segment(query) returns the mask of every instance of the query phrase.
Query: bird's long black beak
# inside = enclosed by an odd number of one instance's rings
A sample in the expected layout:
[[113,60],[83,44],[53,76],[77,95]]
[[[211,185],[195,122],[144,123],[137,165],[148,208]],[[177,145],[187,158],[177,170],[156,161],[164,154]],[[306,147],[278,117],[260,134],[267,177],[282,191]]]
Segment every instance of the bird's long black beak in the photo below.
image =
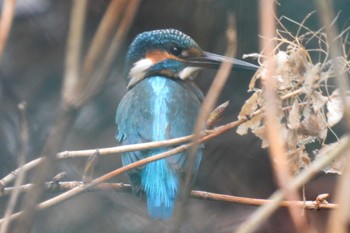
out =
[[219,55],[207,52],[203,52],[203,56],[199,57],[192,57],[185,59],[185,62],[188,66],[205,68],[214,69],[218,69],[223,62],[232,62],[233,65],[232,70],[248,70],[255,71],[260,67],[258,66],[250,63],[237,59]]

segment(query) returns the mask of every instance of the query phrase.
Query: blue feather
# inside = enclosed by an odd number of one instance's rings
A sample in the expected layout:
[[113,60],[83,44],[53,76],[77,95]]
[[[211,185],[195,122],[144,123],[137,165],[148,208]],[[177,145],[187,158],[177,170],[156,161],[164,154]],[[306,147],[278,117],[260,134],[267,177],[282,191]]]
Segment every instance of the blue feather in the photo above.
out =
[[[202,94],[196,86],[190,81],[185,81],[172,79],[160,76],[146,78],[136,85],[125,95],[120,104],[117,111],[116,120],[118,127],[117,139],[122,144],[130,144],[143,142],[164,140],[187,135],[191,133],[198,114],[202,98]],[[174,155],[168,158],[153,162],[143,167],[128,172],[135,193],[139,195],[145,193],[146,195],[149,215],[155,219],[167,219],[171,217],[173,212],[174,203],[179,192],[179,183],[187,168],[186,165],[187,157],[186,152]],[[172,148],[162,148],[150,150],[123,153],[122,158],[123,166],[141,159],[161,153]],[[198,153],[193,176],[196,175],[202,155],[201,150]]]

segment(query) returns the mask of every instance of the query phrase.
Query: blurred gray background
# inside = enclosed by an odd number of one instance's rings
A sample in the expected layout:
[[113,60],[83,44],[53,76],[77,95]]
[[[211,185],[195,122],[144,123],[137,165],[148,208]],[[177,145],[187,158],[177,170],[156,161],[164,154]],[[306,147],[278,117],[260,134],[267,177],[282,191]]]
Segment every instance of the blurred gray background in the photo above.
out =
[[[30,132],[30,148],[27,161],[37,158],[43,146],[57,108],[61,88],[64,65],[64,57],[72,0],[20,0],[15,19],[0,68],[0,176],[2,177],[16,168],[16,159],[19,147],[19,116],[16,105],[23,100],[28,104],[27,114]],[[227,24],[227,14],[232,13],[236,16],[237,30],[237,58],[241,58],[244,53],[259,52],[258,42],[259,38],[258,5],[256,0],[144,0],[141,4],[129,34],[116,60],[105,87],[101,93],[82,109],[61,150],[77,150],[116,146],[114,118],[117,105],[126,91],[126,82],[123,68],[125,55],[128,45],[137,34],[144,31],[163,28],[176,28],[191,36],[204,50],[220,54],[225,53],[226,43],[225,31]],[[117,232],[170,232],[171,222],[156,222],[149,219],[144,202],[127,193],[109,191],[86,193],[40,213],[36,219],[32,232],[68,233]],[[230,131],[206,144],[204,155],[194,189],[247,197],[266,198],[276,189],[267,153],[260,148],[260,141],[252,135],[240,137],[234,131]],[[232,232],[256,207],[192,199],[188,205],[189,215],[184,224],[183,232]],[[228,99],[231,104],[225,115],[222,123],[235,120],[242,104],[249,95],[247,88],[251,73],[233,72],[219,99],[220,104]],[[277,8],[279,16],[284,15],[299,22],[315,8],[312,1],[298,0],[291,1],[281,0]],[[85,51],[110,1],[105,0],[91,1],[88,8],[85,38]],[[289,219],[287,211],[279,210],[257,231],[260,233],[295,232]],[[314,199],[320,193],[332,193],[336,176],[321,174],[305,187],[307,199]],[[68,159],[60,162],[56,172],[67,172],[66,180],[81,180],[86,159]],[[96,169],[96,177],[121,166],[120,155],[100,157]],[[350,0],[335,0],[334,3],[340,14],[338,22],[341,28],[348,23],[350,8]],[[307,217],[317,225],[319,232],[323,232],[328,211],[307,211]],[[196,81],[205,94],[216,72],[203,71]],[[306,23],[308,27],[317,30],[319,26],[317,14]],[[127,175],[114,178],[114,182],[128,182]],[[3,197],[0,201],[0,210],[2,214],[7,199]],[[293,33],[298,28],[294,25],[286,24]],[[46,198],[53,196],[49,193]]]

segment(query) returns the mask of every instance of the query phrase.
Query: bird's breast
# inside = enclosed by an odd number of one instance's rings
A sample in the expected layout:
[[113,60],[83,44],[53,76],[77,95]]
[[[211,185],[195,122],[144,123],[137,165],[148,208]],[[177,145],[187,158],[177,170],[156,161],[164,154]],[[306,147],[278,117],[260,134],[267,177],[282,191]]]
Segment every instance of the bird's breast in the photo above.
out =
[[171,87],[168,83],[168,80],[165,78],[156,77],[149,80],[150,82],[151,94],[153,97],[151,98],[150,107],[151,114],[153,115],[152,130],[152,136],[153,140],[157,141],[164,140],[168,139],[170,135],[169,134],[169,123],[171,116],[171,107],[168,103],[169,99],[172,98],[172,93]]
[[[136,84],[123,98],[118,108],[117,116],[119,116],[118,122],[121,133],[125,132],[126,136],[132,134],[137,134],[142,137],[145,141],[155,141],[178,137],[192,133],[194,123],[197,117],[203,96],[201,92],[192,81],[188,80],[171,79],[163,76],[153,76],[145,79]],[[128,142],[131,143],[138,143],[136,142]]]

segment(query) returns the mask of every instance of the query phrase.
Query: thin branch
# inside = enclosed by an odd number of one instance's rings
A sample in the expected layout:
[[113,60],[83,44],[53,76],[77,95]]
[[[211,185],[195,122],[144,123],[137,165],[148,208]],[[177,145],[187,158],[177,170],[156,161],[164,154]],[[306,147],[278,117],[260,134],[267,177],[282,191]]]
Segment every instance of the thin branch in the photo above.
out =
[[[184,143],[193,139],[193,135],[190,135],[182,137],[162,141],[134,144],[114,147],[106,148],[102,148],[98,149],[100,155],[108,155],[127,152],[141,150],[145,150],[162,147],[167,147],[177,145]],[[94,154],[97,149],[92,149],[88,150],[68,151],[59,152],[56,156],[57,159],[62,159],[84,157],[88,157]],[[236,126],[237,121],[232,122],[211,130],[205,130],[201,132],[201,137],[212,134],[218,132],[216,131],[222,132],[222,128],[229,130]],[[0,180],[0,190],[4,189],[7,185],[15,179],[18,174],[19,168],[18,168]],[[42,158],[38,158],[31,161],[24,165],[23,168],[26,172],[34,168],[39,164]],[[246,121],[248,119],[241,119],[240,124]],[[262,111],[257,111],[258,114]]]
[[344,118],[346,123],[348,132],[350,132],[350,107],[349,102],[346,97],[346,94],[349,89],[349,78],[346,72],[342,72],[341,65],[339,62],[336,62],[336,58],[343,57],[341,46],[339,38],[337,40],[338,34],[334,19],[335,19],[334,14],[333,6],[329,0],[313,0],[319,12],[319,17],[322,24],[323,24],[328,43],[329,43],[329,53],[330,57],[334,62],[334,71],[336,75],[335,77],[339,91],[342,103],[343,103],[344,114]]
[[[114,147],[104,148],[98,149],[100,155],[108,155],[127,152],[139,150],[144,150],[162,147],[174,146],[188,141],[193,138],[192,134],[187,136],[161,141],[144,143],[127,145]],[[40,162],[43,158],[37,158],[18,168],[10,173],[2,179],[0,181],[0,192],[11,182],[16,179],[17,176],[20,169],[24,168],[24,171],[28,171],[36,167]],[[65,151],[57,153],[56,158],[59,159],[75,158],[84,157],[88,157],[94,154],[97,149],[91,149],[89,150]],[[206,130],[202,132],[202,136],[206,135],[215,131],[212,130],[206,134]]]
[[350,156],[347,156],[346,163],[347,164],[343,173],[338,179],[337,182],[335,200],[342,205],[341,207],[331,214],[328,220],[328,224],[327,231],[329,233],[337,232],[338,233],[345,233],[349,232],[349,222],[350,212],[349,208],[350,204],[349,202],[350,190],[349,180],[350,176]]
[[[76,109],[88,100],[87,99],[92,97],[92,93],[96,93],[97,91],[90,88],[90,94],[84,96],[84,102],[76,96],[79,92],[73,93],[71,88],[68,84],[81,86],[83,85],[74,83],[78,80],[76,76],[76,70],[77,64],[81,64],[77,60],[77,55],[81,53],[72,50],[72,48],[80,50],[80,46],[78,42],[76,42],[77,37],[75,35],[73,41],[68,44],[75,44],[71,49],[67,49],[67,53],[73,53],[73,55],[67,55],[67,60],[70,59],[76,64],[71,69],[70,64],[67,64],[66,71],[67,78],[64,79],[70,79],[70,77],[74,77],[73,79],[65,81],[66,85],[69,90],[64,92],[66,97],[65,104],[67,106],[63,106],[62,112],[59,112],[57,119],[62,119],[71,118],[69,111],[71,111],[67,105],[73,105]],[[130,26],[140,1],[138,0],[134,0],[129,4],[127,14],[129,16],[124,19],[121,27],[118,31],[115,37],[113,49],[109,49],[108,58],[107,60],[106,56],[104,62],[108,60],[109,64],[114,56],[113,55],[117,50],[128,29]],[[15,179],[18,174],[19,168],[18,168],[0,180],[0,191]],[[24,165],[23,168],[26,171],[30,170],[42,163],[43,158],[38,158]],[[89,156],[93,154],[96,150],[95,149],[86,151],[73,153],[78,157],[81,156]],[[69,158],[67,157],[74,156],[71,152],[61,152],[56,156],[60,159]],[[113,148],[106,148],[105,150],[101,149],[101,154],[106,154],[119,153],[118,151],[119,149],[114,150]],[[80,17],[85,15],[79,10],[74,10],[73,8],[72,13],[73,11],[80,15]],[[57,128],[63,131],[65,127],[63,125]],[[145,148],[149,145],[143,145],[139,149]],[[103,83],[103,81],[97,81],[94,78],[94,82]],[[131,146],[126,146],[125,149],[128,150]],[[81,4],[84,5],[81,1],[77,0],[76,1]],[[84,82],[83,79],[79,79],[79,82]],[[73,27],[76,27],[77,22],[72,22],[76,25]],[[174,144],[178,144],[183,142],[176,143],[174,139]],[[114,5],[109,6],[114,8]],[[82,32],[82,29],[77,30]],[[98,89],[98,88],[95,84],[95,88]],[[62,133],[56,132],[60,135]],[[75,33],[74,29],[72,33]],[[105,69],[104,72],[108,72]],[[74,121],[72,119],[68,121]],[[163,144],[160,141],[159,144]],[[76,17],[71,17],[74,19]],[[77,20],[81,22],[81,20]],[[70,74],[74,74],[73,76]],[[183,140],[186,141],[187,139]]]
[[0,22],[0,62],[2,57],[2,56],[7,42],[12,24],[13,21],[15,8],[16,0],[4,0],[3,2],[1,15]]
[[[260,44],[261,49],[264,48],[263,57],[265,57],[266,71],[261,73],[264,75],[262,76],[264,87],[263,96],[264,94],[264,117],[266,128],[266,134],[269,144],[270,159],[278,185],[281,189],[285,189],[285,186],[289,183],[292,178],[291,170],[289,168],[287,154],[284,148],[285,143],[282,139],[281,134],[281,126],[279,118],[280,104],[276,89],[276,80],[274,76],[276,68],[276,63],[274,54],[275,44],[274,40],[276,31],[275,13],[276,13],[274,0],[262,0],[260,3],[260,28],[262,37],[267,39],[260,39],[261,46]],[[292,220],[298,232],[309,232],[307,223],[304,217],[300,214],[302,210],[300,207],[294,206],[289,206],[288,210],[292,218]],[[286,196],[287,200],[301,200],[296,190],[290,190]]]
[[80,62],[81,54],[82,42],[84,31],[84,27],[86,15],[87,4],[87,0],[75,0],[74,3],[71,14],[68,40],[66,48],[65,71],[64,77],[63,88],[63,105],[71,106],[73,101],[77,98],[76,96],[78,95],[77,90],[78,87],[81,82],[80,71]]
[[[71,30],[70,29],[68,47],[72,49],[67,49],[68,55],[67,55],[65,76],[64,85],[62,92],[63,97],[53,126],[50,132],[42,153],[43,157],[30,163],[32,167],[40,163],[41,169],[34,174],[33,183],[36,186],[28,192],[25,197],[23,210],[20,215],[15,213],[10,219],[14,216],[21,216],[19,223],[15,225],[15,232],[27,232],[31,230],[32,221],[35,216],[35,213],[38,209],[36,205],[41,197],[43,189],[43,185],[54,169],[53,168],[55,164],[55,156],[65,138],[66,134],[70,128],[70,126],[74,121],[76,116],[77,110],[93,96],[97,91],[98,87],[89,89],[92,94],[85,96],[84,101],[80,101],[78,105],[75,104],[78,99],[80,92],[77,92],[75,88],[83,86],[80,83],[85,79],[80,79],[78,73],[80,65],[80,52],[81,42],[78,41],[82,39],[83,25],[85,14],[87,0],[75,0],[72,11]],[[15,175],[10,175],[0,182],[2,186],[11,179],[17,176]],[[121,27],[126,31],[128,25]],[[24,167],[30,167],[27,163]],[[129,22],[126,18],[126,24]],[[124,35],[120,34],[121,38]]]
[[[127,171],[154,161],[165,158],[174,154],[180,153],[193,146],[189,143],[160,154],[140,160],[136,162],[115,170],[100,177],[95,179],[90,183],[84,185],[80,185],[60,195],[41,203],[37,206],[37,210],[41,210],[55,205],[61,202],[69,199],[95,186]],[[294,179],[291,182],[286,188],[286,190],[294,190],[299,188],[317,174],[321,169],[329,164],[337,157],[343,153],[350,145],[350,137],[345,137],[337,147],[326,156],[320,158],[314,161],[308,168],[304,170]],[[271,202],[265,205],[254,214],[250,219],[238,233],[246,233],[251,232],[269,216],[274,210],[278,208],[279,204],[283,199],[285,192],[280,190],[270,197]],[[218,131],[206,136],[200,140],[200,144],[228,130],[235,127],[244,122],[244,120],[239,120],[229,124],[224,127],[220,127]],[[19,212],[12,215],[10,219],[13,220],[19,217],[22,212]],[[1,218],[0,223],[1,224],[3,220]]]
[[[341,204],[341,208],[331,214],[328,223],[327,232],[331,233],[335,232],[340,233],[344,233],[349,232],[350,206],[350,185],[349,181],[350,177],[350,156],[347,156],[347,164],[343,174],[338,180],[336,188],[336,195],[335,200]],[[329,53],[332,60],[336,61],[336,58],[343,56],[339,34],[335,24],[331,21],[334,19],[334,9],[332,3],[327,0],[315,0],[314,2],[319,12],[319,17],[321,22],[325,28],[325,32],[329,43]],[[343,105],[344,117],[348,132],[350,132],[350,106],[347,97],[347,92],[349,89],[349,85],[347,72],[342,72],[340,68],[342,66],[336,62],[335,62],[334,67],[337,85],[338,86],[341,99]]]
[[[214,108],[216,102],[229,76],[231,69],[233,65],[231,62],[224,62],[220,67],[215,77],[203,102],[198,116],[195,124],[194,129],[193,135],[194,135],[192,146],[187,156],[186,166],[188,166],[187,173],[183,182],[181,182],[181,193],[178,211],[175,215],[175,219],[174,232],[178,232],[182,224],[182,221],[186,218],[186,214],[185,210],[189,194],[191,189],[191,185],[193,177],[194,172],[193,171],[195,162],[197,157],[197,153],[199,146],[200,141],[198,140],[201,136],[200,133],[204,128],[210,114]],[[236,42],[236,37],[235,24],[233,15],[229,15],[228,21],[227,36],[228,41],[227,54],[225,54],[231,57],[235,56]]]
[[[181,144],[188,141],[193,139],[193,135],[189,135],[187,136],[181,137],[162,141],[143,143],[127,145],[107,148],[102,148],[98,149],[100,155],[109,155],[133,151],[142,150],[152,149],[162,147],[167,147]],[[210,130],[203,130],[201,133],[201,138],[207,135],[212,135],[212,133],[215,137],[233,128],[262,113],[261,108],[254,113],[246,118],[242,118],[238,121],[234,121],[229,123]],[[29,162],[23,166],[16,169],[10,173],[0,180],[0,192],[10,183],[15,180],[17,176],[20,169],[23,168],[26,172],[34,168],[39,165],[43,158],[38,158]],[[88,150],[68,151],[59,152],[56,156],[57,159],[62,159],[84,157],[88,157],[94,154],[97,149],[92,149]],[[213,137],[208,137],[207,140],[211,139]]]
[[269,197],[270,202],[262,206],[249,217],[249,219],[239,226],[235,232],[236,233],[251,233],[259,227],[270,216],[276,211],[288,191],[292,190],[296,190],[305,184],[318,174],[320,170],[333,162],[333,160],[340,156],[350,148],[350,136],[345,136],[335,148],[326,155],[315,160],[306,168],[299,173],[290,183],[286,185],[285,189],[281,189],[277,191]]
[[7,175],[2,179],[0,181],[0,193],[7,185],[15,180],[19,173],[19,171],[23,169],[26,172],[34,168],[39,165],[42,158],[38,158],[36,159],[31,161],[13,171]]
[[75,88],[78,84],[79,80],[80,55],[81,49],[81,43],[87,5],[87,0],[74,0],[71,14],[70,29],[68,39],[64,81],[61,99],[57,114],[55,116],[55,120],[47,138],[46,142],[42,151],[42,159],[39,161],[40,165],[40,169],[36,171],[32,179],[32,182],[36,187],[32,189],[25,195],[22,210],[22,215],[18,222],[14,227],[14,232],[30,232],[36,215],[36,206],[40,201],[43,194],[45,181],[50,177],[54,170],[56,160],[55,156],[64,141],[66,135],[74,121],[76,116],[76,109],[72,109],[72,100],[76,97]]
[[[128,165],[115,170],[100,177],[95,179],[89,183],[84,185],[78,186],[62,194],[41,203],[36,206],[36,210],[41,210],[56,205],[61,202],[69,199],[101,183],[106,181],[127,171],[147,164],[154,161],[165,158],[184,151],[189,149],[195,143],[191,143],[185,144],[160,154],[143,159]],[[224,127],[220,127],[210,135],[205,136],[199,140],[199,143],[202,143],[223,133],[237,126],[245,121],[241,119],[237,121],[229,123]],[[17,218],[22,215],[22,212],[19,212],[11,215],[10,220],[13,220]],[[3,220],[1,218],[0,223],[1,224]]]
[[[135,144],[126,145],[114,147],[104,148],[99,148],[99,155],[108,155],[127,152],[134,151],[145,150],[162,147],[167,147],[181,144],[191,140],[193,137],[193,135],[190,135],[182,137],[167,140],[151,142]],[[58,153],[57,156],[58,159],[74,158],[83,157],[88,157],[92,155],[96,152],[97,149],[90,149],[88,150],[66,151]],[[201,135],[202,136],[206,135],[212,133],[210,132],[206,133],[206,131],[203,131]]]
[[82,72],[84,78],[88,78],[97,65],[97,62],[104,50],[107,45],[107,42],[116,24],[117,26],[121,17],[122,13],[121,11],[125,8],[125,0],[114,0],[110,2],[110,3],[93,39],[84,61]]
[[[220,201],[254,206],[259,206],[267,204],[272,202],[271,200],[267,199],[262,199],[242,197],[229,195],[220,194],[202,191],[198,191],[194,190],[195,191],[191,191],[191,197],[198,199],[204,199]],[[338,208],[338,204],[329,203],[326,201],[320,202],[316,199],[315,201],[283,201],[279,203],[279,207],[288,208],[291,206],[296,206],[311,210],[328,209],[334,209]]]
[[[20,169],[13,189],[14,189],[11,196],[6,209],[4,216],[4,221],[2,225],[1,223],[0,229],[0,233],[6,233],[8,229],[10,221],[9,217],[10,217],[14,210],[20,193],[20,189],[19,188],[22,184],[25,178],[25,173],[24,169]],[[20,135],[21,141],[21,145],[20,152],[18,158],[18,163],[19,167],[22,167],[25,163],[26,156],[28,151],[28,126],[26,114],[26,103],[22,102],[18,105],[18,107],[20,114],[20,125],[21,131]]]
[[[196,190],[192,190],[189,197],[202,200],[220,201],[223,202],[241,204],[245,205],[258,206],[271,202],[270,200],[266,199],[262,199],[243,197],[228,195]],[[279,207],[285,208],[294,205],[302,207],[311,210],[328,209],[332,210],[338,208],[338,204],[329,203],[324,199],[319,201],[321,194],[313,201],[310,200],[306,201],[283,201],[279,203]],[[46,186],[46,191],[52,193],[60,192],[64,192],[85,184],[83,182],[75,181],[67,181],[65,182],[47,182],[45,186]],[[132,189],[130,184],[120,183],[102,183],[87,191],[114,191],[132,193]],[[31,188],[32,188],[31,184],[26,184],[17,188],[22,192],[24,192]],[[8,194],[14,191],[15,187],[10,187],[3,190]]]
[[[100,90],[108,76],[108,74],[123,41],[129,30],[138,9],[139,3],[140,5],[140,0],[129,0],[119,26],[117,32],[116,32],[106,53],[101,62],[99,67],[97,67],[95,72],[89,78],[85,80],[86,85],[80,85],[81,89],[79,90],[80,96],[75,101],[74,105],[79,106],[86,102],[86,100],[90,98],[94,95]],[[111,21],[108,22],[111,23]]]

